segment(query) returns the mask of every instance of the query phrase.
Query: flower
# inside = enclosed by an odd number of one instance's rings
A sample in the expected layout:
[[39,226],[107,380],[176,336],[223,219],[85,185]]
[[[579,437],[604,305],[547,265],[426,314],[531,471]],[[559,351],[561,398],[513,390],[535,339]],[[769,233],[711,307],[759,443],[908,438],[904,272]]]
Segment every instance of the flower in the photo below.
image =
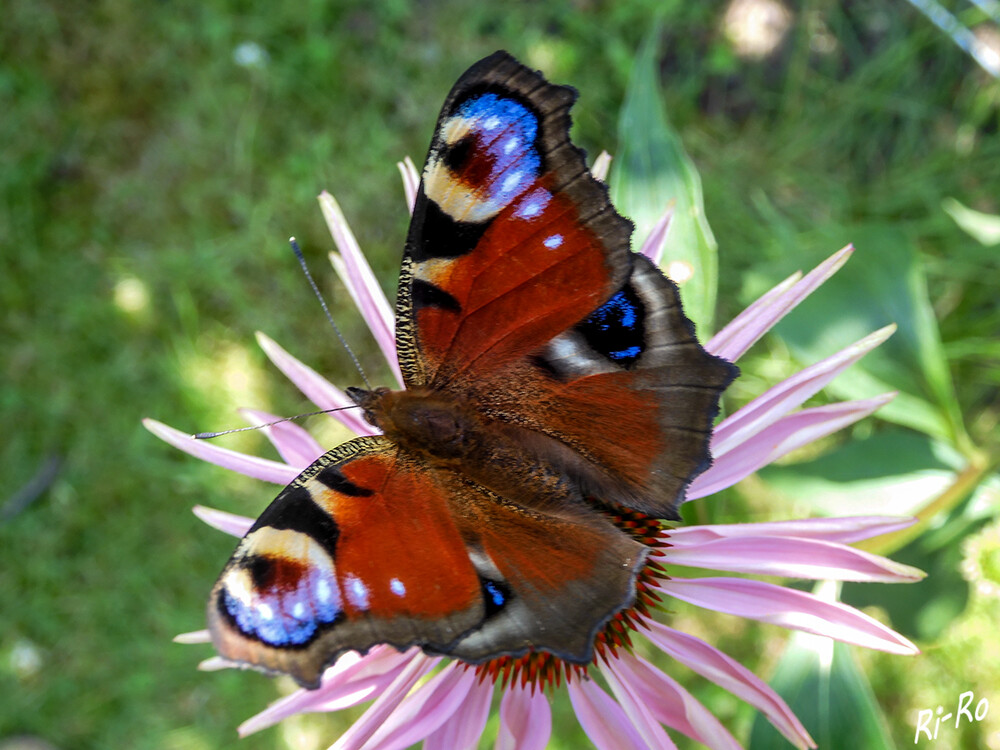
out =
[[[921,571],[851,547],[850,543],[907,527],[915,518],[860,516],[665,529],[641,582],[637,606],[614,621],[616,630],[604,632],[588,674],[600,674],[611,695],[579,669],[544,666],[538,681],[528,674],[539,660],[476,669],[413,649],[403,652],[379,645],[364,655],[348,652],[326,671],[318,691],[297,690],[241,725],[244,736],[300,712],[338,710],[374,699],[365,714],[332,746],[338,750],[404,748],[423,739],[425,748],[474,748],[485,728],[494,691],[501,690],[497,748],[543,748],[552,730],[549,703],[539,682],[555,688],[563,679],[579,722],[597,748],[674,748],[665,725],[713,748],[740,747],[719,721],[676,681],[626,646],[630,639],[639,637],[757,708],[797,748],[815,747],[811,737],[783,700],[753,673],[708,643],[652,619],[645,604],[669,597],[718,611],[899,654],[917,654],[913,643],[855,608],[809,593],[742,577],[682,577],[677,570],[695,568],[820,580],[906,582],[923,578]],[[836,376],[892,334],[890,325],[785,380],[722,421],[712,436],[713,465],[690,484],[685,503],[725,489],[787,453],[865,417],[892,398],[893,394],[805,409],[797,408]],[[266,481],[287,485],[324,450],[303,428],[288,422],[262,427],[285,462],[252,457],[200,441],[151,419],[146,427],[166,441],[202,459]],[[853,251],[849,245],[804,276],[796,273],[754,302],[707,343],[705,349],[732,362],[847,261]],[[393,313],[333,197],[323,192],[319,200],[339,251],[330,257],[401,384],[395,353]],[[257,339],[269,358],[322,410],[353,405],[347,395],[260,333]],[[194,513],[211,525],[240,537],[246,533],[252,520],[198,506]],[[671,215],[665,214],[640,250],[658,262]],[[372,434],[374,429],[349,409],[330,414],[359,434]],[[399,165],[411,210],[419,180],[410,160]],[[259,426],[274,420],[273,415],[247,410],[243,414]],[[207,630],[177,637],[182,642],[208,642]],[[229,666],[218,656],[203,663],[204,669]],[[594,170],[603,177],[609,160],[601,158]]]

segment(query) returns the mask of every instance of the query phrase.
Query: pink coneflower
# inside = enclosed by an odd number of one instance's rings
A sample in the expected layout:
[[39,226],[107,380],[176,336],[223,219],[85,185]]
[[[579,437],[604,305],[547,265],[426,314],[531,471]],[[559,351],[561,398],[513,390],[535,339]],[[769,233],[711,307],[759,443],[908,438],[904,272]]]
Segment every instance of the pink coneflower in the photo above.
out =
[[[599,638],[594,662],[586,669],[566,669],[544,654],[477,668],[412,649],[401,653],[388,646],[377,646],[364,655],[348,652],[326,671],[318,691],[298,690],[242,724],[244,736],[301,712],[334,711],[373,700],[365,714],[335,742],[332,748],[401,749],[423,740],[425,748],[475,748],[484,730],[495,691],[500,690],[497,748],[544,748],[552,730],[547,690],[566,688],[581,726],[598,748],[674,748],[665,726],[714,748],[739,748],[739,744],[714,716],[676,681],[632,650],[630,643],[639,637],[757,708],[797,748],[815,747],[813,740],[783,700],[753,673],[706,642],[656,621],[650,614],[658,602],[676,598],[709,609],[833,638],[844,642],[900,654],[918,653],[913,643],[856,609],[812,594],[746,578],[683,576],[685,567],[818,580],[909,582],[923,578],[921,571],[847,546],[854,542],[909,526],[916,519],[865,516],[658,529],[651,564],[641,577],[636,607],[618,616]],[[891,399],[893,394],[799,410],[800,404],[893,333],[890,325],[778,384],[720,423],[712,438],[713,465],[690,485],[685,502],[721,491],[790,452],[861,419]],[[289,422],[263,428],[285,462],[244,455],[200,441],[151,419],[144,424],[160,438],[204,460],[283,486],[325,451],[304,429]],[[757,300],[706,344],[707,351],[733,361],[846,262],[852,251],[848,246],[805,275],[793,275]],[[319,199],[339,252],[332,261],[398,379],[392,312],[333,197],[324,193]],[[347,395],[260,333],[257,339],[269,358],[321,409],[354,405]],[[239,537],[245,534],[253,520],[198,506],[194,513],[211,525]],[[658,262],[669,221],[667,214],[639,250]],[[361,435],[373,433],[360,414],[349,410],[330,415]],[[410,161],[399,165],[411,208],[419,179]],[[274,420],[273,415],[248,410],[243,413],[257,425]],[[185,642],[208,642],[207,630],[178,637]],[[218,657],[205,663],[208,668],[227,665]],[[600,675],[611,694],[591,678]],[[608,160],[599,159],[601,178]]]

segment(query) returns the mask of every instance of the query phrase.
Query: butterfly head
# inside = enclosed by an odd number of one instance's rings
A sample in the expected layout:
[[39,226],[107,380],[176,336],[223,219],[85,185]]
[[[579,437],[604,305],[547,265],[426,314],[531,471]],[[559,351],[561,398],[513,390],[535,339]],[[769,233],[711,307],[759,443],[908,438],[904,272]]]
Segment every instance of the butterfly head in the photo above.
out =
[[381,425],[378,420],[377,406],[385,393],[389,393],[390,389],[383,387],[379,387],[371,390],[367,390],[356,387],[348,387],[345,392],[354,402],[358,406],[362,408],[364,415],[366,421],[373,426],[381,429]]

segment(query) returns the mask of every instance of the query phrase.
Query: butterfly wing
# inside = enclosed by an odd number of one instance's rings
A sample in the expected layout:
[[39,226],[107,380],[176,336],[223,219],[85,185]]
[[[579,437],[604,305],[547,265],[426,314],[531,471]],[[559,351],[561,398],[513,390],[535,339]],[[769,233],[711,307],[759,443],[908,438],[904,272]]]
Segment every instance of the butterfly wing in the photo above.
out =
[[605,188],[591,177],[568,135],[574,90],[553,84],[499,52],[464,73],[447,99],[434,135],[406,246],[397,305],[397,345],[407,387],[474,406],[509,450],[522,437],[543,455],[514,476],[545,483],[564,474],[576,482],[560,502],[539,502],[547,494],[507,479],[500,495],[473,479],[505,472],[433,463],[419,445],[407,450],[382,437],[356,439],[326,454],[283,491],[249,531],[213,589],[207,612],[214,643],[224,657],[266,670],[284,672],[310,688],[317,686],[323,668],[345,650],[365,650],[377,643],[414,646],[476,662],[538,648],[579,664],[591,660],[595,636],[611,616],[631,604],[648,549],[618,528],[580,494],[669,518],[686,483],[708,463],[708,436],[720,392],[734,375],[732,366],[703,352],[679,306],[677,290],[650,262],[629,252],[631,224],[612,209]]
[[636,593],[635,580],[650,550],[612,525],[596,511],[577,508],[571,510],[529,508],[497,495],[467,479],[455,492],[454,516],[466,540],[470,557],[483,579],[500,581],[505,588],[498,590],[487,587],[487,615],[481,623],[444,650],[446,654],[472,662],[488,661],[502,655],[517,655],[536,650],[546,651],[575,664],[586,664],[592,661],[595,638],[612,616],[633,604]]
[[589,174],[581,151],[569,142],[569,109],[576,95],[572,88],[554,85],[501,51],[477,64],[461,77],[444,104],[430,148],[407,242],[397,304],[397,342],[407,387],[422,386],[468,398],[492,417],[554,437],[580,456],[572,470],[595,496],[661,517],[677,518],[675,509],[686,485],[709,464],[708,441],[720,394],[738,372],[734,366],[705,352],[695,339],[693,327],[681,310],[677,289],[650,261],[629,251],[632,224],[615,212],[606,188]]
[[[381,438],[359,438],[325,454],[282,491],[245,536],[217,582],[208,604],[208,622],[217,650],[228,659],[267,671],[288,673],[304,686],[317,688],[323,668],[345,650],[364,651],[376,644],[388,643],[402,649],[413,645],[475,661],[540,647],[581,663],[590,660],[595,631],[634,596],[634,574],[644,562],[645,549],[592,514],[566,517],[533,511],[503,500],[456,473],[431,467]],[[595,584],[596,572],[609,569],[613,572]]]
[[454,380],[464,380],[535,350],[556,334],[575,324],[609,298],[629,278],[631,223],[619,216],[609,204],[606,189],[589,174],[581,152],[569,142],[569,109],[577,94],[572,88],[551,84],[501,51],[475,64],[459,79],[444,104],[428,155],[406,245],[397,303],[397,344],[406,387],[429,384],[441,389]]
[[430,476],[414,470],[387,440],[377,437],[355,439],[325,454],[279,494],[246,534],[215,585],[208,606],[208,623],[217,650],[227,659],[290,674],[302,684],[316,687],[323,667],[346,649],[364,650],[377,643],[447,645],[482,619],[483,607],[480,585],[449,513],[448,502]]
[[[635,255],[629,281],[605,303],[578,324],[557,335],[530,356],[506,364],[484,379],[469,382],[483,408],[523,427],[551,436],[571,447],[580,459],[574,468],[589,495],[658,517],[677,519],[676,507],[690,481],[710,465],[709,440],[720,396],[738,372],[734,365],[706,353],[695,337],[693,326],[683,314],[677,289],[645,256]],[[514,391],[498,387],[498,382],[520,384]]]

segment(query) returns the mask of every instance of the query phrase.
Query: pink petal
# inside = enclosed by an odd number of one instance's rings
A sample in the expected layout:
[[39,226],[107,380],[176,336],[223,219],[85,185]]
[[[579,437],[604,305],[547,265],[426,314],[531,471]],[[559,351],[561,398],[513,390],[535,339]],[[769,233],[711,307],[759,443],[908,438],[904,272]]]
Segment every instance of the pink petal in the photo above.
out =
[[589,738],[599,750],[647,750],[647,746],[620,706],[593,682],[585,677],[567,683],[570,699],[580,724]]
[[356,750],[364,745],[396,709],[419,681],[429,673],[440,660],[440,657],[428,657],[420,652],[416,652],[390,685],[382,690],[374,701],[360,718],[331,746],[330,750]]
[[811,539],[801,539],[770,536],[742,536],[715,540],[694,546],[672,547],[665,551],[666,564],[754,574],[814,579],[877,582],[911,582],[920,580],[926,576],[916,568],[837,543]]
[[612,159],[611,155],[606,151],[602,150],[595,160],[590,172],[594,178],[602,182],[606,182],[607,175],[609,170]]
[[793,712],[779,695],[751,671],[727,655],[700,639],[651,620],[644,620],[643,625],[648,629],[644,633],[649,640],[676,660],[742,699],[762,712],[775,727],[793,744],[802,750],[816,746],[814,742]]
[[669,595],[701,607],[823,636],[865,647],[894,653],[912,655],[920,652],[910,641],[872,618],[853,608],[837,602],[824,601],[808,593],[754,580],[723,578],[675,579],[659,581],[658,588]]
[[[262,333],[257,332],[257,341],[268,357],[292,382],[304,394],[321,409],[339,409],[343,407],[355,407],[354,402],[343,392],[313,370],[292,356],[275,342]],[[333,412],[329,415],[359,435],[369,435],[376,434],[374,428],[365,421],[358,408],[350,408]]]
[[723,421],[713,433],[711,448],[713,458],[718,459],[738,446],[746,442],[811,397],[844,370],[887,339],[896,329],[896,325],[889,325],[875,332],[822,361],[804,369],[770,389]]
[[669,531],[669,542],[676,546],[701,544],[716,539],[743,536],[776,536],[818,539],[832,542],[851,543],[906,528],[917,522],[915,517],[874,516],[853,516],[851,517],[799,519],[775,522],[709,525],[681,527]]
[[218,656],[214,656],[204,660],[197,665],[199,671],[211,672],[234,668],[240,668],[240,665],[236,662],[231,661]]
[[388,689],[406,668],[416,659],[419,667],[425,666],[418,657],[421,653],[415,649],[402,653],[389,646],[376,646],[363,656],[354,651],[346,653],[324,673],[320,688],[313,690],[300,689],[273,703],[266,709],[241,724],[238,730],[242,737],[273,725],[286,718],[300,713],[338,711],[361,703]]
[[542,691],[535,691],[518,686],[511,686],[503,694],[500,706],[498,734],[494,750],[544,750],[548,743],[551,733],[551,711],[548,700]]
[[716,493],[730,486],[794,450],[845,427],[867,416],[892,399],[895,394],[886,394],[872,399],[837,403],[827,406],[805,409],[782,418],[764,429],[758,434],[716,460],[710,468],[696,478],[688,488],[684,502]]
[[338,204],[331,194],[323,190],[318,199],[329,229],[340,254],[330,254],[334,267],[369,327],[391,367],[396,367],[397,360],[394,341],[394,316],[391,308],[367,261],[347,223]]
[[425,738],[436,730],[458,710],[477,678],[475,671],[463,668],[458,662],[452,661],[427,682],[407,696],[385,720],[364,744],[365,750],[402,750]]
[[675,208],[675,202],[671,201],[652,229],[638,252],[648,257],[655,265],[659,266],[663,258],[666,239]]
[[214,528],[242,539],[254,523],[253,519],[200,505],[193,508],[193,512],[198,518]]
[[186,645],[209,643],[211,642],[210,632],[206,629],[178,634],[173,638],[173,642]]
[[624,652],[620,659],[608,665],[617,671],[621,683],[627,685],[639,703],[648,707],[655,719],[712,748],[721,748],[727,750],[741,750],[740,745],[711,712],[678,683],[644,659]]
[[612,658],[608,661],[599,663],[599,667],[615,697],[625,714],[647,746],[651,748],[676,748],[675,744],[652,714],[645,701],[637,696],[627,674],[619,674],[620,666],[618,658]]
[[[317,441],[302,427],[292,422],[280,422],[261,429],[278,451],[287,464],[302,470],[312,463],[325,452]],[[253,425],[263,425],[280,420],[278,416],[262,411],[251,409],[239,409],[240,413]]]
[[799,281],[797,273],[769,291],[715,335],[705,347],[708,351],[734,363],[749,347],[823,283],[845,263],[853,252],[853,246],[849,245],[833,255]]
[[357,267],[353,267],[347,257],[331,252],[329,256],[333,268],[346,287],[356,307],[360,312],[396,378],[398,384],[402,386],[402,378],[398,365],[393,328],[394,320],[384,321],[381,317],[381,312],[375,302],[376,299],[386,300],[380,288],[376,290],[363,285],[369,281],[375,284],[375,278],[362,255],[354,260],[360,260],[369,278],[362,278]]
[[492,682],[488,680],[481,682],[477,678],[464,698],[462,704],[455,710],[454,714],[424,740],[423,750],[472,750],[477,747],[488,720],[494,686]]
[[723,352],[728,353],[735,356],[740,353],[740,347],[733,348],[732,340],[741,334],[750,326],[754,326],[754,331],[747,335],[753,336],[755,331],[760,335],[767,331],[760,326],[753,325],[770,310],[780,305],[782,300],[801,280],[803,276],[802,271],[797,271],[770,289],[753,302],[711,338],[705,345],[706,350],[718,356],[723,356]]
[[407,207],[410,214],[412,215],[414,209],[416,197],[419,188],[420,176],[409,156],[406,156],[402,162],[397,162],[397,167],[400,173],[402,179]]
[[152,433],[166,442],[183,451],[200,459],[257,479],[283,485],[292,481],[300,471],[286,464],[271,460],[251,456],[217,446],[206,440],[198,440],[189,435],[155,420],[146,418],[142,424]]

